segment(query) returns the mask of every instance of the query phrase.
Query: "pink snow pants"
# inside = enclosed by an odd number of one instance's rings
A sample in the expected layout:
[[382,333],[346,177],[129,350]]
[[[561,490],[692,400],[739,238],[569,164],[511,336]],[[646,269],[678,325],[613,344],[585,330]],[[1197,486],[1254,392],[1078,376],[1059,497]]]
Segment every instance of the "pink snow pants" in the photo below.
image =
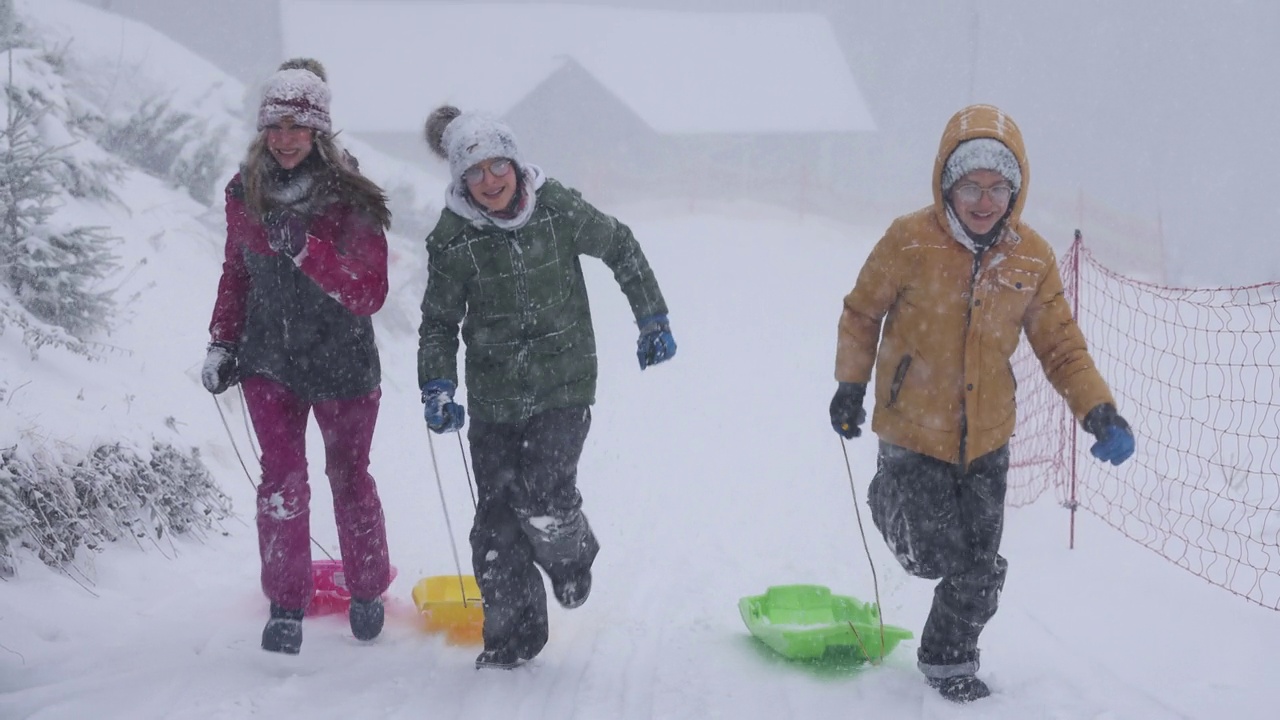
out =
[[257,495],[257,521],[263,591],[272,602],[286,609],[306,609],[314,593],[309,523],[309,489],[305,444],[308,415],[313,412],[325,446],[326,472],[331,486],[337,532],[347,586],[353,598],[372,599],[386,591],[391,581],[383,511],[374,480],[368,472],[370,449],[381,396],[380,388],[364,396],[310,404],[296,397],[288,388],[259,375],[242,380],[247,406],[262,452],[262,476]]

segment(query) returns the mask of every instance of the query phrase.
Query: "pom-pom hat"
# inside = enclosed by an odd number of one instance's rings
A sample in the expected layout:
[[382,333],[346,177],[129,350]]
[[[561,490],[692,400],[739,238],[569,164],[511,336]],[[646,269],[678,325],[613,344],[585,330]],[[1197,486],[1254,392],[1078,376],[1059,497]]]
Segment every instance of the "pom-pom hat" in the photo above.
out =
[[435,153],[449,162],[452,179],[461,183],[463,173],[471,167],[485,160],[496,158],[508,158],[520,167],[524,167],[524,160],[514,133],[507,125],[496,118],[481,113],[461,112],[455,107],[447,105],[434,110],[426,121],[425,134],[428,144]]
[[330,112],[331,91],[322,76],[323,70],[319,73],[305,67],[289,67],[287,62],[283,69],[277,71],[265,83],[258,115],[257,129],[261,131],[269,126],[277,124],[286,117],[291,117],[295,124],[328,134],[332,132]]

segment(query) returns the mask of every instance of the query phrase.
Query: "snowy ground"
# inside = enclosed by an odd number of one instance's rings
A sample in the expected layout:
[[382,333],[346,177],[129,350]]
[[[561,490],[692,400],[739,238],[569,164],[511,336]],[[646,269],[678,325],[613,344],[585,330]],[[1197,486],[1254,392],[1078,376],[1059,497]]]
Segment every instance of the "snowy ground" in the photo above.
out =
[[[387,513],[395,580],[386,632],[372,645],[354,641],[342,616],[308,619],[300,657],[274,656],[257,648],[266,608],[258,586],[250,484],[196,375],[217,272],[215,236],[193,233],[190,244],[153,243],[135,324],[119,339],[134,355],[103,364],[100,387],[138,384],[137,415],[176,414],[178,442],[199,446],[240,513],[219,537],[158,548],[115,547],[81,565],[92,585],[25,560],[17,578],[0,585],[0,718],[500,718],[504,719],[914,717],[959,718],[1273,718],[1280,693],[1268,671],[1280,639],[1280,616],[1202,582],[1082,515],[1076,550],[1066,550],[1067,514],[1047,502],[1010,513],[1004,548],[1011,568],[1002,609],[984,637],[983,671],[996,695],[970,707],[953,706],[933,697],[914,668],[915,639],[904,642],[879,668],[824,672],[783,662],[751,639],[737,613],[737,599],[778,583],[816,582],[869,600],[874,592],[841,451],[826,419],[838,304],[880,228],[845,228],[777,209],[734,206],[687,215],[677,208],[609,208],[630,223],[647,250],[668,298],[680,351],[673,362],[641,373],[634,363],[634,330],[624,299],[601,264],[587,261],[603,371],[594,424],[580,469],[586,509],[603,543],[591,600],[578,611],[552,610],[552,640],[534,664],[512,672],[478,672],[471,665],[476,649],[454,647],[418,629],[409,591],[416,579],[454,570],[414,385],[414,304],[423,282],[417,243],[397,245],[393,300],[380,320],[385,398],[372,456]],[[930,601],[931,583],[906,577],[884,549],[863,511],[888,622],[919,631]],[[465,550],[470,504],[454,435],[436,438],[458,545]],[[332,514],[313,437],[313,535],[336,554]],[[873,466],[873,442],[866,438],[848,443],[860,499]],[[240,409],[230,392],[222,401],[241,453],[250,453]],[[50,398],[75,395],[48,373]]]

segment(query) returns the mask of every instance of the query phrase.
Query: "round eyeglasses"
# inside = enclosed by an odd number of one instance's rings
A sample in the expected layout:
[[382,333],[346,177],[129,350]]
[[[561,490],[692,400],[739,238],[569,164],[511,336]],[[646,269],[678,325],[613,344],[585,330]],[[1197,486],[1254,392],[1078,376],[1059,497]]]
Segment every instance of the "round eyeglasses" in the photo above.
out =
[[952,188],[952,196],[956,199],[969,204],[977,203],[984,194],[988,195],[994,204],[1003,205],[1008,203],[1013,191],[1011,186],[1006,184],[1000,184],[987,188],[971,183],[966,183]]
[[[508,174],[512,168],[512,160],[505,158],[498,158],[489,162],[487,169],[489,173],[495,177],[502,177]],[[484,164],[480,163],[469,168],[462,174],[463,179],[469,184],[474,185],[480,183],[483,179],[486,168]]]

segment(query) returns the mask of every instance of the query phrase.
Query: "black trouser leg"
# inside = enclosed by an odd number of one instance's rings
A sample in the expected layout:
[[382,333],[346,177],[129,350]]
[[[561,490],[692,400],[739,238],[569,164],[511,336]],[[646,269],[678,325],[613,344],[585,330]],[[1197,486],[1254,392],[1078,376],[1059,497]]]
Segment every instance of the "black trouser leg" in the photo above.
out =
[[512,493],[512,505],[533,548],[535,560],[545,569],[553,573],[558,568],[589,568],[600,547],[581,508],[582,498],[576,484],[577,467],[590,425],[590,410],[586,406],[546,411],[528,420],[521,447],[520,468]]
[[473,567],[485,602],[485,650],[516,646],[522,659],[533,658],[547,641],[547,600],[543,581],[534,562],[545,567],[558,563],[584,563],[589,567],[599,547],[581,508],[582,500],[576,486],[576,468],[590,423],[589,408],[569,408],[541,413],[521,423],[489,423],[473,420],[468,433],[479,499],[471,537]]
[[472,422],[469,437],[478,495],[476,515],[470,535],[473,568],[484,602],[483,636],[486,650],[497,651],[509,648],[521,659],[533,658],[547,642],[547,600],[542,578],[533,562],[533,549],[509,501],[509,488],[514,480],[518,463],[519,425]]
[[914,576],[938,580],[931,611],[922,631],[918,658],[921,671],[933,679],[971,674],[978,669],[978,639],[986,624],[995,613],[1007,571],[1007,561],[998,553],[1002,532],[1008,460],[1007,446],[975,460],[965,472],[953,465],[882,442],[880,449],[877,472],[868,493],[873,520],[903,567]]

